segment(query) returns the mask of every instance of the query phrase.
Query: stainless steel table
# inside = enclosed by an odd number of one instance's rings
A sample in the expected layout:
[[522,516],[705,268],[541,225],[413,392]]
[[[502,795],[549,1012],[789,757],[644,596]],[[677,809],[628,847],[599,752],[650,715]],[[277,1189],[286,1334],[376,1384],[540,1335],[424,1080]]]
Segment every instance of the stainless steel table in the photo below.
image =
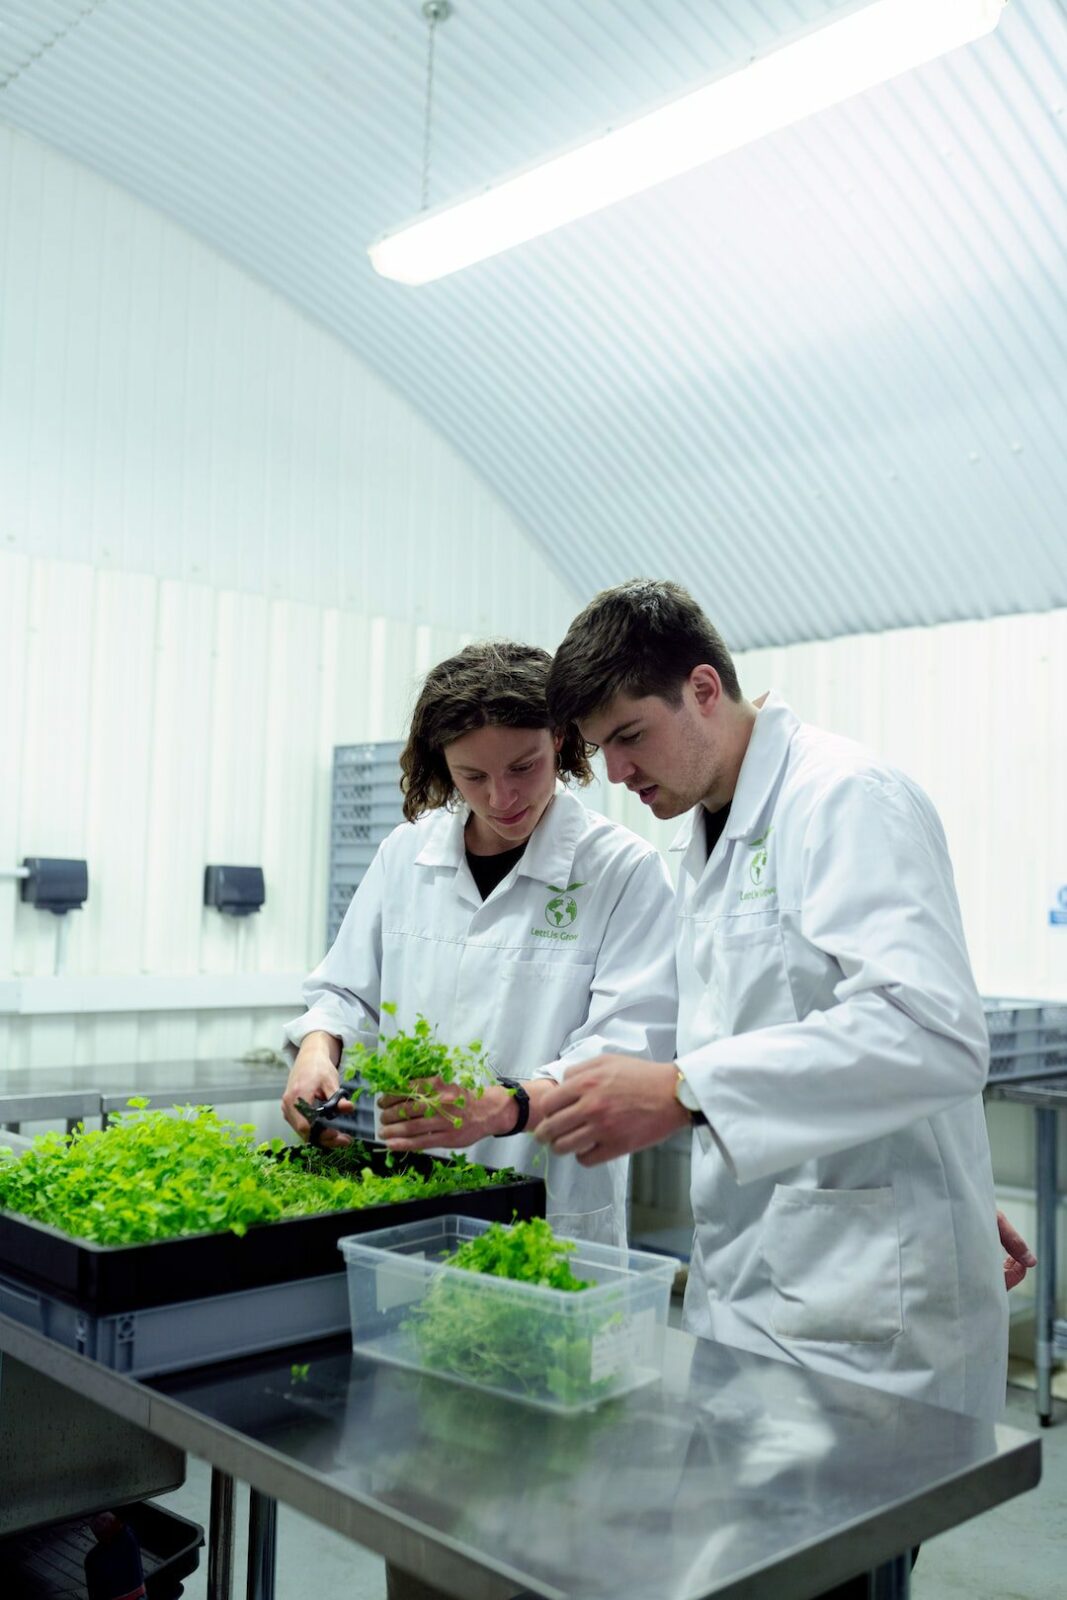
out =
[[[898,1600],[909,1593],[910,1547],[1036,1485],[1040,1475],[1040,1439],[670,1332],[664,1380],[589,1414],[563,1419],[354,1357],[343,1340],[140,1383],[89,1362],[0,1317],[0,1348],[129,1419],[253,1486],[253,1510],[267,1511],[250,1553],[249,1600],[271,1594],[269,1497],[287,1503],[421,1577],[469,1600],[498,1600],[521,1589],[558,1600],[757,1600],[805,1600],[855,1573],[871,1570],[876,1600]],[[216,1575],[229,1568],[215,1536],[209,1600],[229,1600]]]
[[1056,1320],[1057,1271],[1057,1113],[1067,1110],[1067,1075],[1023,1081],[991,1081],[987,1090],[989,1096],[1032,1107],[1035,1115],[1035,1182],[1037,1217],[1037,1284],[1035,1314],[1035,1364],[1037,1383],[1037,1413],[1042,1426],[1051,1425],[1053,1414],[1051,1387],[1052,1368],[1058,1354],[1067,1353],[1067,1319]]
[[131,1096],[144,1096],[158,1105],[201,1103],[217,1106],[280,1099],[286,1080],[286,1068],[266,1063],[218,1059],[164,1063],[102,1064],[0,1070],[0,1124],[17,1132],[21,1122],[61,1118],[70,1124],[81,1118],[107,1117],[123,1108]]
[[113,1067],[94,1069],[94,1080],[100,1087],[104,1120],[115,1111],[124,1109],[130,1095],[144,1096],[156,1104],[209,1104],[215,1106],[253,1102],[257,1100],[280,1100],[287,1078],[287,1067],[223,1059],[219,1060],[140,1064],[133,1070]]
[[46,1081],[43,1089],[38,1082],[37,1091],[10,1092],[0,1085],[0,1129],[18,1133],[22,1122],[51,1121],[65,1120],[67,1131],[71,1132],[80,1120],[99,1118],[101,1114],[100,1095],[98,1091],[56,1086],[49,1088]]

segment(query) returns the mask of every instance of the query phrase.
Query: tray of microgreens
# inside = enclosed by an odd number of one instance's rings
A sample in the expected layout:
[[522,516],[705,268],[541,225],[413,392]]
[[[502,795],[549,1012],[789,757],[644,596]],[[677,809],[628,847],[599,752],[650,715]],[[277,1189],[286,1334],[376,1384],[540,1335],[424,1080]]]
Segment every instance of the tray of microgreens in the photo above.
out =
[[336,1243],[339,1237],[397,1221],[455,1210],[485,1218],[529,1217],[545,1211],[542,1182],[485,1168],[462,1157],[395,1156],[380,1146],[358,1142],[337,1150],[286,1147],[281,1140],[259,1143],[251,1126],[224,1120],[207,1106],[149,1110],[145,1101],[135,1100],[103,1130],[77,1129],[72,1135],[44,1134],[22,1156],[0,1159],[0,1274],[13,1273],[98,1313],[141,1308],[339,1271]]
[[639,1387],[657,1377],[675,1264],[662,1256],[558,1237],[544,1218],[516,1220],[510,1225],[453,1215],[413,1222],[340,1240],[347,1267],[354,1350],[360,1354],[551,1410],[566,1412],[586,1408]]

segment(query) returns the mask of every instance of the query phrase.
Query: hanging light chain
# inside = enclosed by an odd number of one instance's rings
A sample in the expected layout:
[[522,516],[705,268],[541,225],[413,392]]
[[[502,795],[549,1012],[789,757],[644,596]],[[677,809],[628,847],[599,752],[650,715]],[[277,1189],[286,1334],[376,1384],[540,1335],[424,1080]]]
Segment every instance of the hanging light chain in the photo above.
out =
[[450,0],[425,0],[422,11],[429,24],[429,34],[426,83],[421,196],[421,210],[428,209],[431,148],[432,114],[434,79],[436,30],[439,23],[445,21],[451,13]]

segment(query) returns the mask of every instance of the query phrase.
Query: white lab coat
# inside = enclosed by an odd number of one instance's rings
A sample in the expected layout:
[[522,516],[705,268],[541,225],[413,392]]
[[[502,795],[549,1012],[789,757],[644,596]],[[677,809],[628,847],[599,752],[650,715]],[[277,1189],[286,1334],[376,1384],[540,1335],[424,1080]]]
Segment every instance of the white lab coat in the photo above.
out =
[[[349,1044],[400,1028],[410,1030],[420,1012],[436,1025],[440,1039],[453,1046],[481,1040],[498,1075],[511,1078],[562,1077],[568,1067],[607,1050],[659,1060],[673,1056],[676,1007],[671,883],[662,856],[638,836],[598,815],[560,786],[516,866],[483,902],[465,860],[464,831],[468,810],[436,811],[394,830],[381,846],[350,904],[336,942],[303,988],[307,1012],[285,1029],[288,1042],[296,1048],[311,1030],[323,1029]],[[571,1156],[554,1157],[525,1134],[481,1140],[466,1152],[475,1160],[546,1177],[550,1218],[558,1232],[620,1244],[625,1243],[627,1163],[623,1160],[586,1170]],[[396,1004],[396,1018],[381,1015],[382,999]]]
[[803,724],[774,693],[759,711],[726,826],[709,860],[699,808],[672,846],[685,851],[678,889],[679,1062],[712,1126],[694,1134],[692,1200],[696,1229],[685,1321],[695,1333],[983,1417],[1001,1413],[1006,1375],[1007,1309],[997,1238],[991,1166],[981,1096],[989,1059],[984,1016],[970,969],[943,831],[929,799],[913,782],[852,743]]

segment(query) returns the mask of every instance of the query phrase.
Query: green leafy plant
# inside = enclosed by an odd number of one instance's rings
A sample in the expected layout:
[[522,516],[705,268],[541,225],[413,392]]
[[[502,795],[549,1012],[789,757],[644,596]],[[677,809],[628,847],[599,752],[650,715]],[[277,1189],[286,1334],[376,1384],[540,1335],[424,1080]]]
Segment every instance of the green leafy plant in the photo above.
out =
[[[449,1273],[440,1273],[406,1319],[403,1327],[415,1340],[423,1365],[430,1370],[448,1372],[482,1385],[537,1397],[550,1396],[566,1404],[591,1401],[610,1390],[611,1380],[594,1378],[594,1339],[609,1326],[622,1323],[621,1312],[606,1311],[573,1320],[561,1317],[553,1307],[539,1308],[527,1295],[489,1294]],[[595,1285],[575,1275],[567,1258],[575,1243],[558,1239],[544,1218],[504,1226],[493,1224],[484,1234],[461,1245],[444,1263],[467,1273],[497,1277],[577,1294]]]
[[577,1248],[573,1240],[558,1239],[546,1219],[536,1218],[507,1226],[492,1224],[484,1233],[465,1242],[448,1258],[448,1265],[460,1269],[576,1293],[594,1286],[591,1281],[576,1278],[566,1258]]
[[515,1179],[513,1173],[493,1173],[462,1158],[435,1161],[428,1175],[412,1170],[374,1173],[363,1145],[340,1151],[299,1151],[296,1159],[279,1159],[287,1150],[281,1139],[257,1145],[254,1127],[220,1119],[210,1107],[147,1111],[147,1101],[136,1099],[103,1130],[77,1129],[72,1135],[44,1134],[19,1158],[0,1161],[0,1208],[47,1223],[74,1236],[105,1244],[142,1243],[196,1233],[229,1231],[242,1236],[248,1228],[287,1218],[372,1206],[481,1188]]
[[[347,1059],[352,1070],[362,1080],[351,1096],[354,1104],[363,1093],[400,1095],[414,1104],[413,1115],[427,1118],[444,1114],[456,1129],[462,1126],[462,1111],[467,1095],[478,1100],[494,1076],[480,1039],[465,1047],[450,1047],[438,1039],[436,1029],[419,1013],[413,1031],[399,1030],[393,1035],[379,1034],[381,1049],[371,1050],[360,1041],[348,1048]],[[440,1090],[428,1086],[435,1078],[446,1084],[457,1084],[462,1091],[451,1104],[457,1111],[444,1109]],[[381,1012],[395,1018],[396,1005],[383,1001]]]
[[306,1382],[309,1378],[310,1368],[310,1363],[299,1364],[293,1363],[290,1369],[290,1377],[291,1381],[294,1385]]

